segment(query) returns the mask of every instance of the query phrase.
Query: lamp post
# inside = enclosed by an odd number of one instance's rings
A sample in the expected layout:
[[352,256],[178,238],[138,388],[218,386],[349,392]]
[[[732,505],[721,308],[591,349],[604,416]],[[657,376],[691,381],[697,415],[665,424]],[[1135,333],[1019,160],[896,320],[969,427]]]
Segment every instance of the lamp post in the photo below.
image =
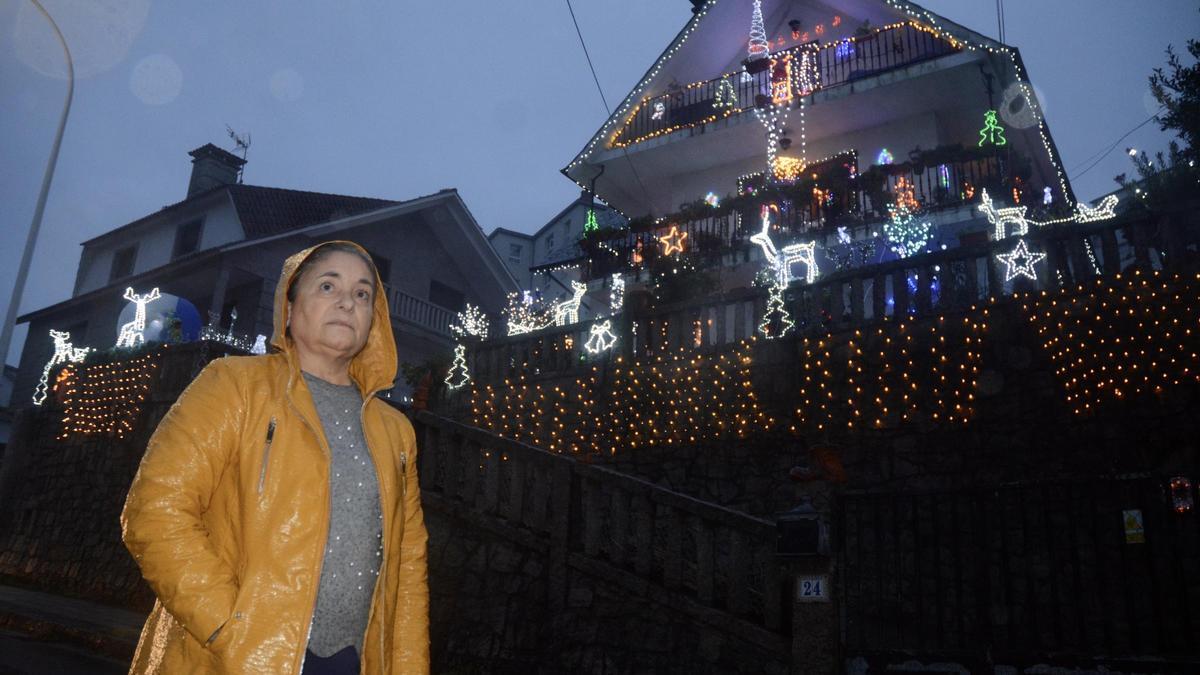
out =
[[31,0],[32,4],[46,17],[63,49],[66,57],[68,81],[68,91],[51,152],[48,160],[35,210],[20,262],[12,294],[3,324],[0,328],[0,365],[7,363],[7,357],[15,324],[15,320],[41,224],[48,192],[53,176],[73,96],[74,80],[74,68],[72,58],[65,39],[56,23],[38,0]]

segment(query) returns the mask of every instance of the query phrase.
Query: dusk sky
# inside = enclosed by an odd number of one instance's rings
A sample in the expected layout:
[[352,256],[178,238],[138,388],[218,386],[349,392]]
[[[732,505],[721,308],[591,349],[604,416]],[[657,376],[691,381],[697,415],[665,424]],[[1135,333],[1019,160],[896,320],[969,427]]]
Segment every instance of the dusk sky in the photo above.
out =
[[[232,149],[225,125],[252,137],[244,179],[249,184],[403,200],[454,186],[487,233],[498,226],[531,233],[578,195],[578,187],[558,173],[606,118],[564,0],[400,2],[349,0],[333,3],[267,1],[190,3],[141,0],[44,0],[73,49],[78,77],[75,97],[21,309],[25,313],[70,297],[81,242],[184,198],[191,166],[187,151],[209,142]],[[1007,0],[1006,41],[1020,49],[1076,192],[1084,200],[1114,189],[1113,176],[1132,169],[1125,147],[1160,151],[1170,138],[1153,121],[1132,134],[1083,176],[1088,160],[1155,112],[1146,77],[1165,62],[1164,48],[1200,36],[1200,4],[1195,0]],[[0,3],[0,298],[0,317],[5,311],[65,94],[61,51],[40,14],[25,0]],[[575,10],[610,105],[622,99],[690,17],[688,0],[574,0]],[[926,0],[921,6],[989,36],[998,34],[994,0]],[[7,361],[16,364],[26,332],[19,327]]]

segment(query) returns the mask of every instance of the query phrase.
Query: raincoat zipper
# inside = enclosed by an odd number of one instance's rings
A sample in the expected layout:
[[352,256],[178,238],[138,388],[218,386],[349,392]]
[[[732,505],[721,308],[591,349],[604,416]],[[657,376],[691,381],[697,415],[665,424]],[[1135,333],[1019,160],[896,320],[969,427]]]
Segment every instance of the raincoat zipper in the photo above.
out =
[[[373,600],[369,611],[367,624],[363,637],[364,650],[375,614],[375,598],[378,597],[383,606],[383,611],[386,618],[386,581],[384,572],[386,563],[388,559],[387,550],[388,541],[387,530],[388,522],[383,497],[383,484],[379,476],[379,466],[371,449],[370,440],[367,436],[365,420],[365,408],[376,392],[372,392],[370,396],[365,397],[360,410],[360,426],[368,454],[371,457],[378,487],[381,513],[383,517],[381,524],[381,538],[382,544],[381,559],[372,595]],[[381,626],[378,642],[381,673],[386,673],[390,668],[384,652],[385,635]],[[382,580],[384,584],[384,592],[380,595],[379,586]],[[404,467],[404,456],[401,452],[401,466]],[[360,667],[363,656],[360,654]]]
[[276,417],[271,417],[267,428],[266,437],[257,489],[259,496],[263,494],[269,460],[271,447],[276,426]]
[[331,453],[323,442],[325,438],[323,432],[318,434],[311,424],[296,407],[290,396],[291,389],[294,378],[294,374],[289,378],[288,395],[289,404],[318,440],[318,444],[324,452],[328,467],[325,484],[327,494],[326,529],[325,536],[319,549],[312,600],[309,616],[309,624],[305,639],[300,651],[301,659],[297,674],[302,673],[308,645],[310,639],[319,589],[320,580],[324,559],[324,553],[327,546],[331,524],[332,502],[332,492],[329,484],[328,473],[331,469]]

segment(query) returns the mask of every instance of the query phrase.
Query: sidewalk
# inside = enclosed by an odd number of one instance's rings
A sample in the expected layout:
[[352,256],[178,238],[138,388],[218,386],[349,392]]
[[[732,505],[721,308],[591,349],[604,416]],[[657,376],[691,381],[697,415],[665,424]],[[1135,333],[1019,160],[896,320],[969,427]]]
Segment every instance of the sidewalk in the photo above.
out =
[[[0,673],[49,672],[44,667],[69,662],[83,663],[93,659],[95,668],[78,672],[117,672],[114,668],[119,665],[124,670],[132,656],[145,616],[139,613],[83,600],[63,597],[39,591],[0,585],[0,639],[5,645],[4,658],[0,658]],[[21,649],[30,660],[18,660],[13,648],[15,644]]]

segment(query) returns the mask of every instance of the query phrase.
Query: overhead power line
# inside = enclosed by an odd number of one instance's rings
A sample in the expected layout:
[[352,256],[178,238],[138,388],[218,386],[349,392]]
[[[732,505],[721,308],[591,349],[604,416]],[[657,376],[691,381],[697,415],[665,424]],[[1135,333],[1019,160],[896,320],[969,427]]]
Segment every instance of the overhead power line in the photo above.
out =
[[[584,39],[571,4],[571,0],[566,0],[567,5],[579,40],[598,91],[606,112],[606,119],[612,115],[612,111],[606,99]],[[628,149],[622,146],[622,151],[649,207],[651,201],[648,192],[628,154]]]

